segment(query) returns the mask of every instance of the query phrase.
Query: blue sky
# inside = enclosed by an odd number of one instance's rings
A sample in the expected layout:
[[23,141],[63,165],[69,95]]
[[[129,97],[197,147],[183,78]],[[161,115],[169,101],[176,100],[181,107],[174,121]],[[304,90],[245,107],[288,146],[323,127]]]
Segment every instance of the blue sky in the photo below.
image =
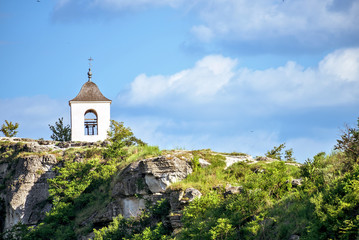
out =
[[244,152],[255,156],[262,155],[271,148],[285,142],[288,148],[293,148],[297,160],[301,162],[321,151],[331,152],[345,124],[354,125],[359,114],[359,0],[184,0],[39,0],[0,0],[0,123],[9,120],[20,123],[18,136],[49,139],[51,134],[48,126],[62,116],[69,123],[69,110],[68,101],[77,95],[83,83],[87,80],[88,60],[90,56],[94,59],[92,66],[93,79],[105,96],[112,99],[111,118],[120,121],[131,127],[136,135],[152,145],[159,145],[162,149],[175,148],[195,149],[206,148],[226,152]]

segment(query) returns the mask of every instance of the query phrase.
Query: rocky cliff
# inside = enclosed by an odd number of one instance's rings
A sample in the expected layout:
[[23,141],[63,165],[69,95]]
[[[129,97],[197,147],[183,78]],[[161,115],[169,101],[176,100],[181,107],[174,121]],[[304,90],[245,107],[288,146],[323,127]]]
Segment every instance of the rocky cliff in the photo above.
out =
[[[107,142],[88,143],[74,142],[60,142],[13,138],[0,138],[0,239],[36,239],[182,239],[217,239],[237,239],[244,234],[250,239],[255,230],[258,237],[269,233],[273,237],[287,224],[285,215],[276,216],[281,210],[271,208],[282,208],[281,198],[290,200],[303,187],[297,163],[280,161],[266,157],[253,157],[242,153],[217,153],[207,149],[187,151],[183,150],[160,150],[156,147],[137,145],[123,146],[119,149]],[[293,225],[290,231],[286,232],[281,239],[288,239],[304,232]],[[269,214],[264,220],[261,214]],[[305,207],[311,210],[311,204]],[[308,222],[298,219],[300,223]],[[274,218],[279,220],[275,224]]]
[[[94,146],[100,148],[104,143],[65,143],[50,141],[37,141],[29,139],[3,138],[0,141],[0,229],[4,231],[19,223],[29,226],[35,226],[41,222],[52,207],[52,203],[49,197],[49,186],[48,179],[54,178],[57,173],[54,167],[60,167],[64,164],[60,160],[68,149],[76,149],[72,161],[83,161],[80,149]],[[90,226],[104,226],[113,220],[112,219],[120,214],[126,218],[138,216],[148,203],[154,203],[161,199],[167,198],[171,205],[171,223],[174,229],[180,227],[180,211],[186,203],[201,195],[198,190],[190,189],[183,191],[169,191],[168,187],[173,183],[184,179],[188,174],[192,173],[192,168],[187,158],[181,158],[171,155],[166,155],[135,161],[117,172],[112,181],[110,199],[106,205],[99,209],[95,209],[79,224],[83,227]]]
[[56,165],[57,161],[55,155],[47,153],[51,148],[47,146],[42,146],[35,142],[17,142],[18,139],[10,139],[13,141],[1,141],[0,150],[0,187],[1,185],[0,198],[1,210],[0,225],[1,229],[7,229],[20,222],[29,225],[34,225],[43,219],[45,213],[51,209],[51,203],[47,201],[49,196],[47,179],[53,178],[55,174],[52,168]]

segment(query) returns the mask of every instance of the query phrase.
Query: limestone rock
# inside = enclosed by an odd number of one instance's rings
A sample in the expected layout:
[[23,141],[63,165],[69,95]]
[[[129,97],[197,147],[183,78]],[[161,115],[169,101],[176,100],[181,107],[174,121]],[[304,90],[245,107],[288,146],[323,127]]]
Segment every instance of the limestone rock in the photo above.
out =
[[134,162],[126,167],[118,176],[116,179],[115,183],[112,190],[112,196],[115,197],[122,196],[124,197],[129,196],[133,196],[136,194],[145,194],[149,191],[144,179],[144,175],[141,170],[139,164],[139,162]]
[[244,189],[243,188],[242,186],[231,186],[229,183],[225,188],[225,192],[223,194],[224,197],[226,197],[230,195],[237,194],[242,193],[240,192]]
[[80,225],[84,226],[88,224],[88,223],[92,223],[96,226],[104,226],[113,220],[113,218],[120,214],[126,218],[134,217],[138,216],[145,207],[145,199],[133,197],[128,197],[124,198],[118,198],[111,202],[104,208],[100,210],[91,216]]
[[169,200],[171,208],[171,212],[169,216],[170,223],[173,229],[178,229],[182,227],[181,219],[182,217],[182,211],[184,208],[186,206],[192,201],[196,198],[198,198],[202,196],[201,192],[198,190],[193,188],[189,188],[184,191],[173,191],[170,193]]
[[212,164],[207,161],[201,158],[197,159],[199,160],[199,163],[202,168],[204,168],[211,165]]
[[292,236],[288,239],[291,240],[300,240],[300,236],[296,235],[290,235]]
[[29,152],[35,152],[37,153],[50,151],[51,149],[51,148],[47,146],[41,145],[37,142],[29,142],[24,144],[24,151]]
[[[171,198],[169,193],[164,193],[170,184],[183,179],[193,171],[189,163],[176,157],[167,157],[161,156],[134,162],[129,165],[115,177],[112,190],[112,197],[113,199],[105,208],[91,216],[80,225],[87,225],[88,223],[92,223],[97,226],[110,222],[112,219],[120,214],[126,218],[138,216],[146,206],[145,205],[146,202],[150,202],[154,204],[159,200],[163,198]],[[198,195],[198,192],[187,190],[188,197],[192,199]],[[180,205],[183,193],[182,195],[177,197],[176,204]]]
[[175,229],[181,228],[182,226],[181,217],[182,219],[182,213],[171,213],[169,217],[172,228]]
[[13,170],[14,174],[12,179],[8,185],[5,198],[6,211],[4,220],[5,224],[4,228],[7,229],[19,222],[29,225],[34,225],[44,218],[46,212],[51,209],[51,204],[47,202],[48,196],[49,196],[47,179],[52,178],[56,175],[52,170],[52,167],[57,163],[55,155],[50,154],[40,156],[36,155],[30,155],[19,159],[18,162]]
[[200,198],[202,195],[202,193],[198,190],[194,188],[187,188],[184,192],[184,194],[181,200],[181,203],[187,203],[191,202],[196,198]]
[[161,156],[158,157],[142,160],[131,164],[121,172],[114,186],[112,194],[114,196],[133,196],[136,194],[163,193],[170,184],[183,179],[189,174],[192,173],[192,169],[189,163],[176,157],[169,158],[167,157]]
[[302,185],[303,179],[299,178],[301,179],[294,179],[291,181],[292,187],[297,187],[301,185]]
[[226,168],[230,167],[232,165],[237,162],[252,161],[253,161],[253,157],[249,155],[242,155],[244,156],[240,155],[242,156],[226,156]]
[[184,191],[180,190],[178,191],[172,191],[170,194],[169,200],[171,209],[172,212],[179,211],[182,209],[181,202],[181,200],[184,194]]

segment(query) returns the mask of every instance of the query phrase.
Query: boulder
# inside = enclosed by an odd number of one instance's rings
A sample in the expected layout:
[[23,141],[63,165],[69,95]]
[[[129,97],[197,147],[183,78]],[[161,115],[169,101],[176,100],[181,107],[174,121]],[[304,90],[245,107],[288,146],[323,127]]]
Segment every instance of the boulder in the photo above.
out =
[[123,170],[119,175],[114,185],[112,196],[133,196],[137,194],[164,193],[167,188],[170,184],[183,179],[189,174],[192,173],[192,169],[189,163],[176,157],[168,157],[161,156],[153,158],[147,159],[132,163]]
[[244,189],[243,188],[242,186],[231,186],[229,183],[225,188],[225,192],[223,194],[224,197],[226,197],[230,195],[237,194],[242,193],[240,192]]
[[300,240],[300,236],[296,235],[290,235],[292,236],[288,239],[291,240]]
[[226,156],[226,168],[230,167],[232,165],[237,162],[252,161],[253,161],[253,157],[249,155],[243,155],[239,156]]
[[200,198],[202,195],[202,193],[198,190],[194,188],[187,188],[184,192],[183,196],[181,200],[181,203],[184,204],[191,202],[196,198]]
[[292,187],[297,187],[302,185],[303,179],[299,178],[301,179],[294,179],[291,181]]
[[211,165],[212,164],[207,161],[201,158],[199,158],[199,163],[202,168],[204,168]]

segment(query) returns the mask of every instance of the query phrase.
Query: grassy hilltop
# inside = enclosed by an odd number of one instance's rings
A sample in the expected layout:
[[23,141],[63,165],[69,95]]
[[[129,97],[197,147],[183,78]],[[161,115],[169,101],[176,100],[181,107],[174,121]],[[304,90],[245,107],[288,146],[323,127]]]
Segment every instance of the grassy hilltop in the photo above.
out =
[[[95,239],[175,239],[179,240],[192,239],[359,239],[359,128],[348,128],[338,141],[337,150],[330,154],[320,153],[302,164],[265,157],[240,161],[226,168],[226,159],[231,156],[247,156],[240,153],[217,153],[208,149],[188,151],[182,150],[159,150],[158,147],[149,146],[133,136],[131,130],[119,124],[112,135],[112,144],[105,146],[93,146],[70,148],[64,151],[53,150],[57,160],[56,177],[48,180],[50,196],[48,200],[53,206],[41,224],[31,227],[19,224],[1,235],[0,239],[78,239],[82,236],[91,236]],[[191,163],[193,171],[187,178],[170,186],[166,191],[168,193],[193,188],[201,192],[202,196],[186,204],[181,213],[182,228],[174,230],[168,222],[171,216],[169,200],[165,199],[160,200],[155,204],[149,204],[139,217],[126,219],[121,216],[114,218],[112,222],[104,226],[83,225],[84,220],[89,218],[95,209],[100,209],[110,202],[113,183],[124,168],[130,163],[161,155],[183,159]],[[14,143],[2,141],[0,161],[11,162],[29,153],[18,152],[9,146]],[[238,192],[230,192],[231,186],[237,187]],[[0,187],[2,191],[6,188],[4,181]],[[211,164],[202,165],[203,159]]]

